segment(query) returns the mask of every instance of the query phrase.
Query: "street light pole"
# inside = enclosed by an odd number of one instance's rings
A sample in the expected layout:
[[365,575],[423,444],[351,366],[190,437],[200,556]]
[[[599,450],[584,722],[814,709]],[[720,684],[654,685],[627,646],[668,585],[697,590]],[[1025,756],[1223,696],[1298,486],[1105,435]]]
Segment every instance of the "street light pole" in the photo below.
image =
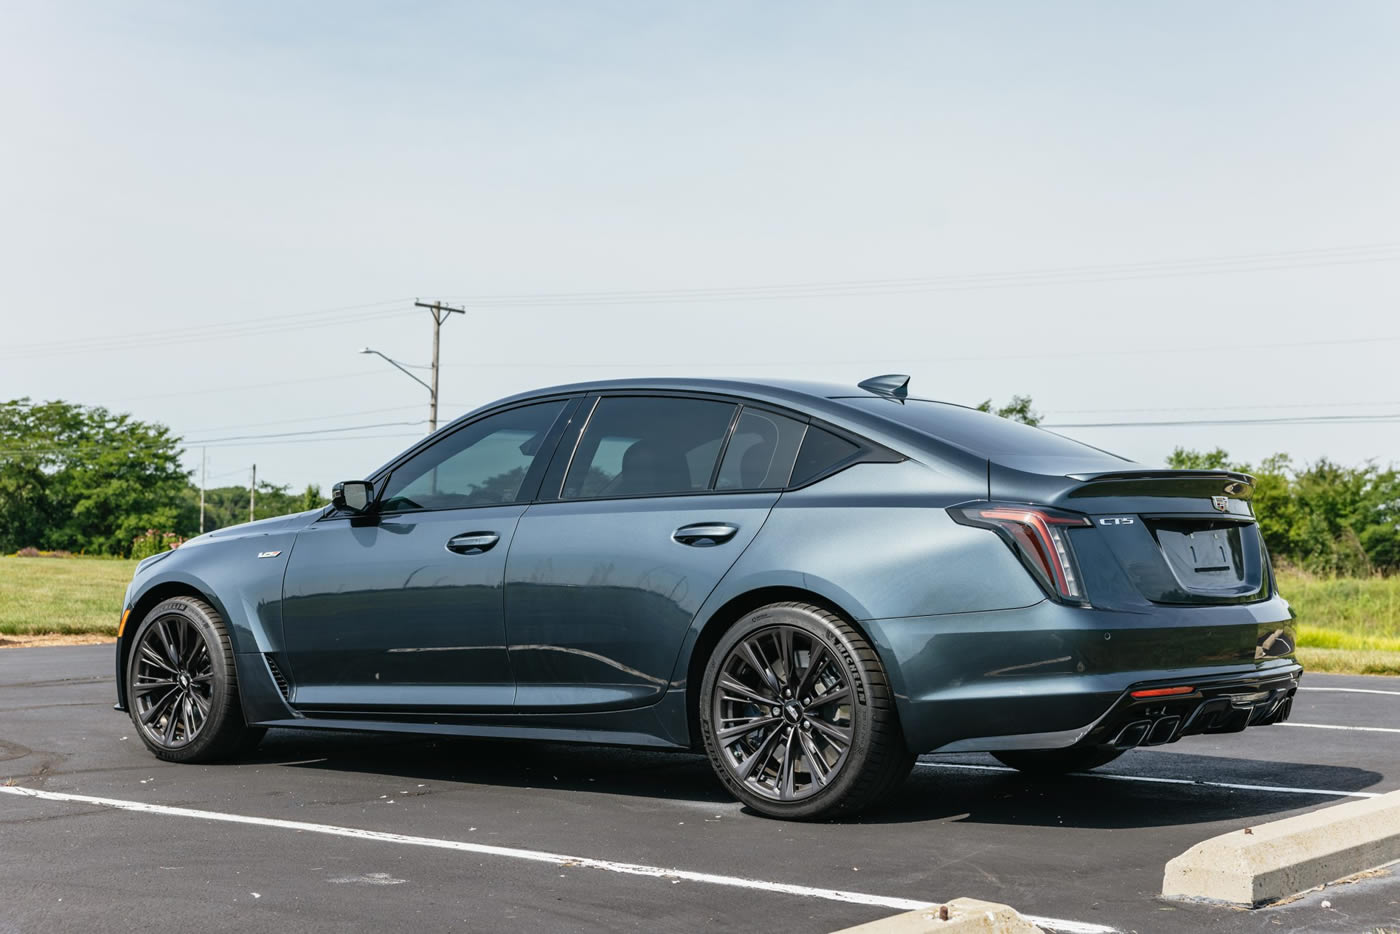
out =
[[411,372],[408,368],[412,364],[404,364],[378,351],[368,347],[364,347],[359,352],[363,354],[372,354],[380,357],[428,390],[430,394],[430,433],[436,430],[436,407],[437,403],[435,386],[430,385]]
[[430,434],[436,430],[438,406],[439,363],[440,330],[442,324],[450,314],[465,314],[465,309],[452,307],[438,302],[427,303],[415,301],[415,306],[428,309],[432,314],[434,323],[431,371],[430,402]]
[[[426,382],[411,372],[408,367],[415,365],[402,363],[389,357],[381,352],[368,347],[363,348],[359,353],[379,356],[426,388],[430,395],[429,434],[435,432],[437,427],[439,371],[440,328],[450,314],[465,314],[465,309],[451,307],[438,302],[429,303],[415,302],[416,306],[429,309],[432,313],[434,325],[432,351],[432,363],[426,368],[431,370],[430,383]],[[422,365],[413,368],[423,369]]]

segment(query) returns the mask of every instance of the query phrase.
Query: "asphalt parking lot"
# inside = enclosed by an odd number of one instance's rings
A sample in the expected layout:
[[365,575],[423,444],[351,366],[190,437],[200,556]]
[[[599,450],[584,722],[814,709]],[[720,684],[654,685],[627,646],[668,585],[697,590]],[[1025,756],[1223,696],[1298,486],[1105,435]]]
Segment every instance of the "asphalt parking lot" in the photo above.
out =
[[1093,775],[1032,782],[980,755],[926,756],[897,798],[878,811],[844,823],[790,824],[754,817],[725,796],[703,758],[591,747],[289,731],[272,732],[253,758],[235,766],[174,766],[150,757],[113,701],[111,646],[0,650],[0,783],[52,796],[0,795],[0,931],[240,929],[244,931],[450,930],[457,931],[830,931],[924,903],[969,896],[1005,902],[1061,931],[1367,931],[1400,924],[1400,870],[1311,894],[1286,905],[1249,912],[1158,899],[1164,862],[1204,838],[1244,826],[1400,787],[1400,679],[1307,675],[1290,724],[1130,753]]

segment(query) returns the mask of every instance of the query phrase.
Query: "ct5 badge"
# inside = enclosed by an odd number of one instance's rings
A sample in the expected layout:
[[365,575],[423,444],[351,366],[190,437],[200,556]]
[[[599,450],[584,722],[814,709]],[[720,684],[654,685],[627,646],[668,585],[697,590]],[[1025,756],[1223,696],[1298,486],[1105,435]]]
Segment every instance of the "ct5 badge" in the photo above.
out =
[[267,558],[272,558],[281,554],[280,549],[275,551],[266,551],[258,553],[257,557],[260,559]]

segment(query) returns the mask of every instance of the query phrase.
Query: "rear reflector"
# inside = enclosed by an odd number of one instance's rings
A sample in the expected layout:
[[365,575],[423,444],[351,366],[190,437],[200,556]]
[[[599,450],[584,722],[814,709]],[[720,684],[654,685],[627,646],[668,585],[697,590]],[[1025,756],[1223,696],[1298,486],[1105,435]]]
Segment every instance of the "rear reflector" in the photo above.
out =
[[963,524],[998,530],[1052,594],[1068,601],[1084,603],[1085,597],[1078,570],[1066,530],[1073,527],[1087,527],[1092,524],[1086,516],[1046,508],[1011,504],[984,503],[968,506],[954,507],[948,510],[955,520]]
[[1136,698],[1145,698],[1171,696],[1189,694],[1195,691],[1194,686],[1177,686],[1172,687],[1131,691],[1131,697]]

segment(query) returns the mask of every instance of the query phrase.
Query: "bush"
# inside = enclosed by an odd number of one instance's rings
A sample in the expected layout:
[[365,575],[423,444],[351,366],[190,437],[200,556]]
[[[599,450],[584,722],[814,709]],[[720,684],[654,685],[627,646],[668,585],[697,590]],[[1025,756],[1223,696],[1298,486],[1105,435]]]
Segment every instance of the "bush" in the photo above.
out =
[[1253,508],[1268,550],[1278,564],[1290,564],[1313,574],[1366,576],[1376,572],[1388,574],[1400,573],[1400,472],[1393,467],[1383,469],[1371,462],[1358,467],[1346,467],[1324,459],[1302,466],[1295,466],[1286,455],[1275,455],[1254,466],[1229,461],[1229,454],[1220,448],[1205,453],[1178,448],[1167,458],[1168,466],[1179,468],[1229,469],[1255,476]]
[[176,549],[185,540],[174,532],[163,532],[153,529],[148,529],[133,540],[130,556],[134,559],[144,559],[168,550]]

